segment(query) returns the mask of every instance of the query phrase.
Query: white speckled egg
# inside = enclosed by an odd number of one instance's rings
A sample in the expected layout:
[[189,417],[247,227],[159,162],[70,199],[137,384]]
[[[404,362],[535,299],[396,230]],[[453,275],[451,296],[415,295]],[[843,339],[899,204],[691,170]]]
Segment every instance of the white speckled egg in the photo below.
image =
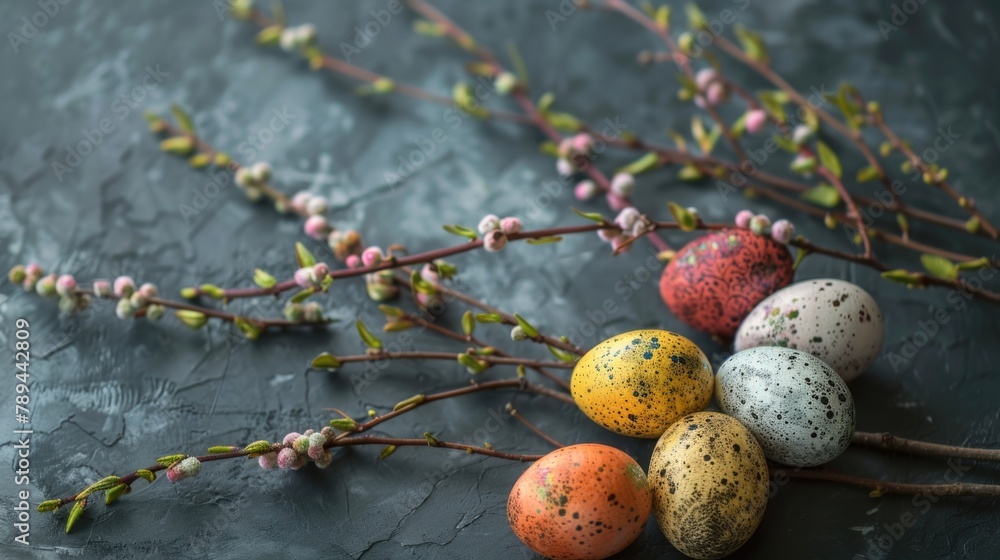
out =
[[791,466],[809,467],[825,463],[840,455],[850,443],[855,427],[855,411],[853,398],[845,382],[832,368],[816,357],[801,351],[779,347],[756,347],[736,353],[723,363],[716,376],[716,399],[723,412],[740,420],[758,440],[769,459]]
[[881,350],[884,335],[882,313],[872,296],[855,284],[837,279],[818,279],[795,283],[776,292],[759,303],[744,320],[735,337],[734,348],[736,352],[758,346],[782,346],[807,352],[819,358],[832,367],[846,382],[856,378],[875,361]]

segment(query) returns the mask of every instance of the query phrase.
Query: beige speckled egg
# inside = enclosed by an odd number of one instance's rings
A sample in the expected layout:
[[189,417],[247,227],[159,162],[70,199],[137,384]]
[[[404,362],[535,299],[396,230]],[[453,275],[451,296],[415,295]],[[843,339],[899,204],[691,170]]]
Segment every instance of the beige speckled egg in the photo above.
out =
[[818,279],[799,282],[779,290],[762,301],[751,311],[738,330],[734,343],[735,352],[758,346],[780,346],[800,350],[818,357],[834,369],[846,382],[856,378],[876,360],[881,350],[884,334],[882,313],[872,296],[855,284],[837,279]]
[[699,412],[685,416],[665,431],[654,448],[649,467],[649,481],[653,490],[653,510],[659,526],[669,541],[682,553],[695,559],[717,559],[732,553],[751,537],[763,517],[769,493],[768,468],[764,454],[756,439],[738,420],[717,412]]
[[608,429],[627,436],[650,438],[659,437],[669,425],[685,414],[704,409],[712,398],[714,381],[712,369],[705,354],[689,339],[668,331],[647,329],[629,332],[612,337],[594,347],[579,360],[572,375],[571,390],[576,404],[589,418]]
[[598,444],[578,444],[553,451],[536,462],[516,481],[508,500],[508,519],[515,534],[534,551],[548,558],[571,559],[599,559],[611,556],[626,548],[641,534],[650,514],[652,497],[647,477],[637,462],[621,450]]

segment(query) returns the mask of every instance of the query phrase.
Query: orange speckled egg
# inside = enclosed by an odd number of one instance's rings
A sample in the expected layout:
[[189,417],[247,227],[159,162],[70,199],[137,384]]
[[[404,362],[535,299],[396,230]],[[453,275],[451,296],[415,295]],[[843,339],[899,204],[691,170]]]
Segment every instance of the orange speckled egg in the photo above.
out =
[[534,551],[548,558],[559,559],[597,559],[606,558],[623,550],[640,535],[651,511],[652,495],[645,473],[635,460],[620,450],[600,444],[577,444],[553,451],[533,464],[515,483],[508,500],[508,519],[515,534]]
[[764,513],[769,493],[768,468],[763,450],[750,431],[734,418],[717,412],[699,412],[684,417],[665,431],[652,452],[649,469],[649,479],[654,495],[654,512],[660,528],[671,543],[684,554],[695,559],[718,559],[730,554],[745,543],[757,529]]
[[689,339],[669,331],[646,329],[617,335],[595,346],[579,360],[573,371],[571,389],[576,404],[592,420],[610,430],[628,436],[650,438],[659,437],[669,425],[685,414],[704,409],[712,398],[714,381],[712,369],[705,354]]

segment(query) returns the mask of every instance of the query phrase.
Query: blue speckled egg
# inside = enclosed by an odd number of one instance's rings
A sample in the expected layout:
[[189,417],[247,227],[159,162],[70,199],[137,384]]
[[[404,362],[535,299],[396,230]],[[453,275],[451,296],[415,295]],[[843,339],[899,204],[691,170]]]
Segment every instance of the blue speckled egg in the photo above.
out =
[[838,373],[817,357],[801,351],[779,347],[755,347],[736,353],[723,363],[716,376],[715,395],[721,410],[742,422],[759,441],[768,459],[791,466],[808,467],[826,463],[841,454],[849,446],[855,427],[855,411],[853,398],[845,382]]

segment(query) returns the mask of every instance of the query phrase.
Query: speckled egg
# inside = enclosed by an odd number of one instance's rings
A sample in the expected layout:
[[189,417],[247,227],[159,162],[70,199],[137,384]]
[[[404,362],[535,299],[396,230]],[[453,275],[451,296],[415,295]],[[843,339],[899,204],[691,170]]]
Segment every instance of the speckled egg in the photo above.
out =
[[787,248],[774,240],[742,229],[731,229],[715,232],[694,240],[683,247],[665,269],[660,280],[660,293],[667,306],[681,320],[692,327],[728,340],[732,337],[748,312],[765,297],[790,283],[793,277],[793,260]]
[[698,559],[717,559],[732,553],[751,537],[763,517],[769,493],[768,469],[764,453],[753,435],[736,419],[717,412],[700,412],[685,416],[662,435],[653,451],[649,468],[649,480],[653,490],[653,509],[660,528],[671,543],[685,555]]
[[713,373],[707,357],[695,344],[683,336],[667,331],[650,329],[633,331],[609,338],[591,349],[576,363],[571,380],[571,392],[578,407],[592,420],[608,429],[627,436],[650,438],[659,437],[669,425],[685,414],[704,409],[711,400],[713,388]]
[[605,559],[623,550],[640,535],[651,511],[652,495],[646,475],[636,461],[620,450],[600,444],[577,444],[553,451],[531,465],[515,483],[508,500],[508,518],[513,531],[528,547],[547,558],[562,559]]
[[736,353],[720,366],[716,379],[716,399],[721,409],[744,424],[758,440],[769,459],[791,466],[808,467],[826,463],[841,454],[850,443],[855,427],[855,411],[853,398],[844,380],[829,366],[818,358],[802,351],[779,347],[755,347]]
[[819,279],[795,283],[776,292],[765,299],[752,310],[737,332],[734,345],[736,351],[758,346],[781,346],[805,351],[821,359],[848,381],[857,377],[875,361],[881,350],[884,335],[882,314],[877,304],[870,294],[855,284],[837,279]]

